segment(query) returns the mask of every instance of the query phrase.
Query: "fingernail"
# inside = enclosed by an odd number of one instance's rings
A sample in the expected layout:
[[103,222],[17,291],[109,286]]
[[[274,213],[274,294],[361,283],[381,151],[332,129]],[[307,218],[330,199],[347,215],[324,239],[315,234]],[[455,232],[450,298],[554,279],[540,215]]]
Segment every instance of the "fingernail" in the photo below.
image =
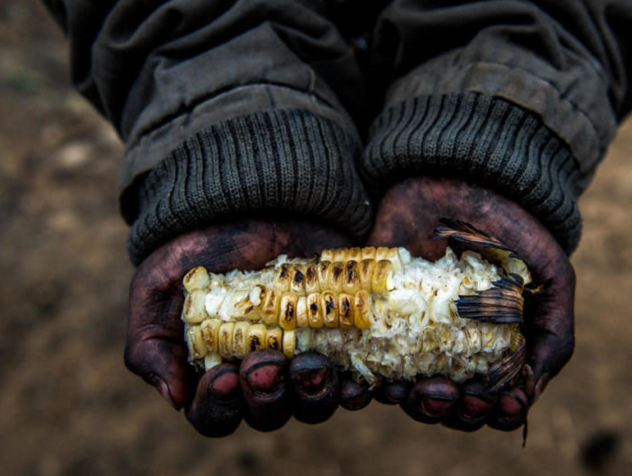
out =
[[276,392],[283,382],[283,374],[281,365],[275,364],[264,363],[251,369],[247,374],[245,380],[248,386],[253,392],[270,394]]
[[543,374],[538,380],[535,385],[535,386],[532,398],[532,404],[537,401],[549,383],[550,379],[548,374]]
[[427,396],[421,399],[421,403],[422,411],[426,414],[433,417],[441,416],[449,409],[453,406],[455,402],[454,398],[442,395],[435,395],[433,396]]
[[308,369],[297,371],[291,374],[291,378],[297,390],[301,393],[312,396],[321,393],[327,386],[331,379],[331,373],[329,367],[321,367],[314,369]]
[[346,410],[358,410],[367,406],[371,402],[371,397],[368,391],[364,387],[357,383],[347,379],[343,379],[341,383],[340,396],[340,403]]
[[473,395],[466,395],[463,401],[461,415],[465,420],[476,421],[486,416],[493,408],[493,404],[489,400]]
[[381,403],[386,404],[395,405],[404,401],[407,397],[410,391],[409,385],[401,382],[393,382],[378,388],[375,394],[375,399]]
[[179,410],[179,408],[176,404],[171,394],[168,384],[162,378],[158,376],[154,376],[152,379],[152,383],[154,387],[158,390],[161,395],[175,410]]
[[507,415],[509,417],[515,417],[523,415],[528,405],[527,402],[522,399],[522,397],[514,393],[501,393],[499,400],[499,407],[503,414]]
[[208,390],[213,399],[225,402],[233,400],[238,396],[240,389],[238,371],[234,368],[228,367],[217,371],[208,386]]

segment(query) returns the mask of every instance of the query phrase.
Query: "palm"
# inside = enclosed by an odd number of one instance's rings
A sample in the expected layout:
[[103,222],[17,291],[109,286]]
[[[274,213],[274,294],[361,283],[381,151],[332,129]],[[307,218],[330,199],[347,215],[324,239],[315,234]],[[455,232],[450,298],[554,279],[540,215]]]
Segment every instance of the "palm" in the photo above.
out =
[[126,351],[126,363],[130,369],[158,388],[160,392],[176,409],[185,408],[187,417],[199,432],[211,436],[222,436],[233,432],[243,418],[252,426],[261,430],[271,430],[282,426],[292,414],[303,421],[316,422],[328,418],[338,405],[339,386],[337,377],[324,357],[305,353],[290,363],[280,352],[261,351],[250,354],[240,364],[223,364],[201,375],[195,374],[187,360],[187,349],[182,337],[183,327],[180,317],[183,300],[182,277],[192,267],[201,265],[216,273],[237,269],[250,270],[260,268],[280,254],[295,256],[311,256],[325,247],[342,247],[350,245],[348,239],[339,232],[307,223],[249,220],[198,230],[178,237],[154,252],[138,269],[131,284],[130,313]]
[[391,188],[384,196],[378,209],[374,228],[368,240],[368,245],[404,246],[415,255],[434,260],[443,255],[447,243],[432,240],[434,228],[442,217],[458,219],[471,223],[504,242],[524,259],[532,270],[536,283],[546,283],[546,287],[526,316],[526,334],[529,347],[528,360],[533,372],[524,389],[516,388],[508,389],[499,395],[485,395],[484,387],[477,382],[470,382],[461,388],[441,378],[421,380],[400,398],[404,410],[418,420],[429,422],[442,422],[461,429],[475,429],[486,423],[500,429],[514,429],[524,422],[528,405],[537,399],[550,378],[556,375],[569,359],[573,349],[573,320],[574,274],[567,257],[549,232],[532,215],[515,203],[488,190],[457,180],[426,178],[409,179]]

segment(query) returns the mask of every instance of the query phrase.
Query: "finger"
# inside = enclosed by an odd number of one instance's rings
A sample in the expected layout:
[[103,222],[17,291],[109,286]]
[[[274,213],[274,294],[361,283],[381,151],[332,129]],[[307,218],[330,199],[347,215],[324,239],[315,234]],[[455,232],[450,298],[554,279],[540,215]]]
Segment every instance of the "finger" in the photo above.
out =
[[383,404],[392,405],[400,404],[405,401],[409,394],[411,387],[410,383],[402,381],[398,381],[394,382],[387,382],[381,385],[375,390],[374,395],[375,400]]
[[327,420],[337,409],[339,398],[339,383],[338,376],[329,359],[323,355],[315,352],[305,352],[294,357],[289,366],[289,375],[292,386],[293,404],[293,414],[297,420],[307,423],[319,423]]
[[245,420],[252,427],[261,431],[271,431],[282,427],[291,416],[290,396],[287,383],[288,361],[282,353],[270,350],[262,350],[248,354],[242,362],[240,370],[240,378],[245,406]]
[[173,284],[165,280],[162,274],[149,266],[138,268],[131,285],[130,294],[130,308],[128,321],[127,338],[124,357],[126,366],[133,372],[155,387],[168,402],[177,409],[182,408],[192,397],[196,379],[194,370],[188,361],[188,351],[182,338],[183,332],[183,324],[179,317],[183,299],[181,292],[173,291]]
[[495,408],[497,401],[497,395],[486,393],[486,384],[479,379],[472,379],[461,386],[462,394],[461,399],[447,418],[443,423],[447,426],[456,429],[469,432],[478,430],[485,425],[488,417]]
[[361,384],[356,382],[347,374],[340,377],[340,405],[347,410],[356,411],[366,407],[371,401],[372,397],[367,384]]
[[186,411],[186,416],[197,431],[206,436],[213,437],[219,437],[229,435],[237,429],[242,419],[242,413],[243,401],[241,397],[238,366],[234,364],[224,363],[208,371],[199,381],[194,399]]
[[460,395],[459,388],[445,377],[432,377],[434,378],[423,379],[417,382],[412,388],[407,398],[402,404],[402,408],[409,416],[418,421],[426,423],[437,423],[443,419],[458,401]]
[[525,424],[529,406],[527,396],[521,389],[514,388],[500,393],[495,411],[490,416],[488,420],[488,426],[503,431],[511,431],[516,429]]
[[528,302],[526,312],[527,320],[526,335],[528,346],[528,362],[532,374],[527,378],[525,388],[531,405],[538,399],[550,379],[554,377],[570,359],[574,350],[574,300],[575,278],[574,271],[565,259],[559,264],[553,264],[557,272],[555,278],[551,279],[541,294],[536,296]]

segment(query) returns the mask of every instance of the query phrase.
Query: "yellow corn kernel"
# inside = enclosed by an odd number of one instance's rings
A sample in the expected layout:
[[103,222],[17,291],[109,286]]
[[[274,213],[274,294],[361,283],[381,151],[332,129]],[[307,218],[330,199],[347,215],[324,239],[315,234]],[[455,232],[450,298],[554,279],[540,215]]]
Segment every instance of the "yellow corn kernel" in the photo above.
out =
[[233,322],[225,322],[220,325],[218,339],[218,353],[224,358],[233,358],[233,334],[235,323]]
[[283,352],[287,358],[293,358],[296,345],[296,336],[294,330],[289,330],[284,332],[283,336],[282,343]]
[[267,344],[266,345],[268,349],[275,350],[282,350],[282,345],[283,333],[282,328],[277,327],[267,329],[266,340]]
[[308,315],[309,327],[314,328],[320,328],[324,326],[324,322],[322,313],[321,302],[321,297],[319,293],[312,293],[307,298],[307,311]]
[[208,351],[203,338],[200,326],[196,326],[189,327],[186,334],[188,346],[192,351],[192,355],[194,359],[199,359],[205,356]]
[[372,276],[371,287],[373,292],[379,293],[383,293],[392,289],[392,285],[389,281],[391,270],[392,265],[390,261],[386,260],[379,260],[376,265]]
[[326,290],[336,293],[340,292],[342,286],[344,267],[344,263],[340,261],[334,261],[331,266],[331,273],[329,279],[329,285]]
[[204,267],[199,266],[194,268],[187,273],[183,279],[183,285],[186,291],[190,293],[195,290],[203,290],[207,288],[210,284],[210,279],[209,275],[207,271]]
[[248,322],[240,321],[235,324],[233,331],[233,353],[234,357],[241,359],[248,353],[247,337],[248,331],[251,326]]
[[348,260],[345,264],[343,275],[343,280],[342,284],[341,291],[347,293],[354,294],[361,289],[361,281],[360,281],[358,261],[354,260]]
[[341,329],[350,329],[354,327],[354,312],[353,305],[354,297],[346,294],[340,294],[339,297],[338,307],[339,313],[339,325]]
[[349,249],[347,248],[341,248],[337,249],[334,249],[334,257],[333,261],[336,262],[343,262],[347,260],[348,259]]
[[300,295],[304,294],[305,290],[305,271],[302,265],[293,265],[291,269],[290,278],[291,276],[290,285],[290,291]]
[[187,323],[192,324],[196,324],[201,322],[208,317],[205,308],[205,291],[197,289],[191,292],[186,296],[183,309],[182,319]]
[[326,291],[321,294],[321,306],[323,317],[323,322],[326,327],[335,328],[339,327],[338,305],[336,295],[329,291]]
[[291,279],[292,270],[292,266],[286,263],[281,265],[278,270],[276,278],[274,282],[274,287],[276,291],[280,292],[284,292],[289,290]]
[[305,277],[304,284],[305,294],[309,294],[320,291],[317,268],[318,268],[318,264],[314,264],[310,263],[305,266]]
[[362,290],[371,291],[372,287],[372,279],[376,263],[375,259],[364,259],[359,263],[358,272]]
[[262,316],[264,323],[272,325],[273,324],[277,324],[279,314],[279,310],[281,297],[281,293],[277,291],[272,289],[268,289],[266,293],[265,300],[263,306],[262,312]]
[[219,328],[221,324],[221,320],[217,319],[208,319],[203,321],[201,325],[201,329],[202,337],[204,341],[210,352],[218,352]]
[[331,271],[331,262],[327,260],[323,260],[317,264],[317,275],[319,287],[320,291],[324,291],[329,289],[329,282]]
[[305,328],[309,327],[309,318],[307,308],[307,296],[302,296],[298,298],[296,308],[296,326],[299,328]]
[[321,262],[325,262],[325,261],[329,262],[333,262],[334,261],[335,249],[326,249],[321,252],[321,253],[319,257],[319,261]]
[[267,347],[266,333],[267,333],[265,325],[261,324],[254,324],[249,327],[247,334],[247,347],[249,352],[264,349]]
[[280,310],[279,319],[278,323],[281,328],[285,330],[293,330],[296,326],[296,319],[297,297],[294,293],[287,293],[282,296],[280,303]]
[[348,251],[346,260],[349,261],[354,261],[358,262],[361,261],[362,257],[362,249],[358,247],[352,247],[354,248],[349,248]]
[[375,260],[376,247],[363,247],[361,250],[361,259],[364,260],[366,259]]

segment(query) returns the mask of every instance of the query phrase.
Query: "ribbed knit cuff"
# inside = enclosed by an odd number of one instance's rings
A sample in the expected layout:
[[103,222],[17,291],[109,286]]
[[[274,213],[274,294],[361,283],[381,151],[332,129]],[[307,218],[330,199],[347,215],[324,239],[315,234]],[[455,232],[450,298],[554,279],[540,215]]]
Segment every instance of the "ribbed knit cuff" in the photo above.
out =
[[128,251],[133,263],[137,265],[155,249],[170,239],[183,233],[219,220],[251,211],[287,211],[321,219],[341,227],[356,237],[366,233],[371,225],[371,206],[355,169],[359,145],[353,137],[334,122],[307,111],[293,110],[276,110],[241,117],[212,125],[191,137],[171,153],[144,178],[137,191],[137,216],[132,225],[128,241]]
[[576,248],[581,234],[581,219],[577,205],[577,187],[578,167],[567,145],[545,126],[537,116],[507,101],[475,93],[421,96],[398,103],[384,111],[372,125],[369,141],[362,158],[360,167],[361,173],[372,192],[379,193],[397,180],[416,175],[437,175],[463,178],[488,187],[514,200],[528,210],[546,226],[569,255]]

